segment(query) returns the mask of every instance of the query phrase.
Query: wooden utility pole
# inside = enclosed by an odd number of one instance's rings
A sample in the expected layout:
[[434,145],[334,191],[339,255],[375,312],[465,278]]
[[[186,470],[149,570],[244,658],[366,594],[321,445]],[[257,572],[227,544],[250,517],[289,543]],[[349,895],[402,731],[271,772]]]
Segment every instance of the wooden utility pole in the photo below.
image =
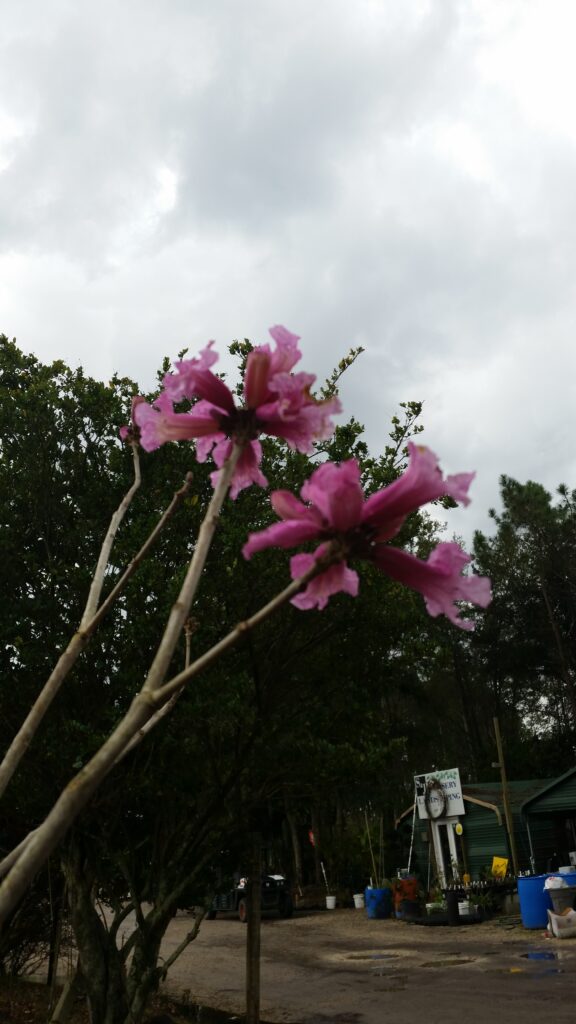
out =
[[259,1024],[260,1018],[260,936],[261,914],[262,854],[262,835],[258,832],[252,834],[252,848],[248,892],[248,908],[246,958],[246,1024]]
[[498,717],[494,717],[493,722],[498,755],[498,762],[492,766],[500,768],[502,787],[503,803],[509,839],[514,875],[518,876],[518,862],[514,830],[513,819],[510,805],[508,785],[506,773],[503,749]]

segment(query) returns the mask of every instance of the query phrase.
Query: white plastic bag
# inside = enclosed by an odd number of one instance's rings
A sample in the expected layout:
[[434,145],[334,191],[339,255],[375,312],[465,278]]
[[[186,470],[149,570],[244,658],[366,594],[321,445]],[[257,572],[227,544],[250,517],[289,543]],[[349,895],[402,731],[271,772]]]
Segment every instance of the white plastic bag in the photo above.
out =
[[565,888],[568,886],[566,882],[561,876],[555,875],[546,878],[544,885],[545,890]]

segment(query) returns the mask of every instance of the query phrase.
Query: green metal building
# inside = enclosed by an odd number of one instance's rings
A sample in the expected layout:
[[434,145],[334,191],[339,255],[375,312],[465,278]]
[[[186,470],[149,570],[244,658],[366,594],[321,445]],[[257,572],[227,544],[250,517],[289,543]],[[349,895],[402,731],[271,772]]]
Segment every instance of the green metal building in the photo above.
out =
[[542,784],[538,792],[527,797],[522,803],[521,812],[525,821],[527,838],[534,864],[535,871],[539,873],[546,870],[551,856],[558,860],[560,866],[576,863],[576,766],[554,781]]
[[[455,860],[459,877],[466,873],[475,881],[489,875],[494,856],[508,859],[512,872],[512,862],[501,787],[499,783],[480,783],[461,786],[465,813],[434,822],[419,819],[412,805],[405,810],[396,823],[406,865],[412,841],[412,855],[411,868],[428,888],[437,878],[448,883],[454,875]],[[523,809],[556,784],[546,780],[523,780],[508,783],[509,797],[518,861],[518,870],[524,872],[532,869],[530,840]],[[538,853],[537,870],[543,870],[554,849],[547,815],[542,815],[535,824],[532,842]],[[432,838],[432,829],[437,829],[436,850],[440,848],[443,864],[439,866]],[[572,780],[576,797],[576,768]]]

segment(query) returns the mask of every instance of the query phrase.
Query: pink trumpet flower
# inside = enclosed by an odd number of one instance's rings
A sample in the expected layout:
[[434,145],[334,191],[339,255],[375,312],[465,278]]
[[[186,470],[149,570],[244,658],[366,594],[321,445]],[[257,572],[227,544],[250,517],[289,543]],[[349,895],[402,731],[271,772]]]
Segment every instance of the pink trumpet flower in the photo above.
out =
[[[149,452],[171,440],[196,440],[198,460],[204,462],[211,452],[216,465],[221,468],[236,441],[243,448],[231,485],[231,497],[253,482],[264,487],[267,482],[260,469],[261,447],[257,439],[262,432],[283,438],[290,447],[307,454],[312,453],[314,441],[330,437],[333,431],[332,416],[342,410],[338,398],[319,401],[309,393],[316,377],[302,373],[292,374],[292,368],[301,357],[297,344],[299,338],[280,325],[269,331],[276,345],[274,350],[267,344],[255,348],[247,357],[243,396],[245,405],[238,407],[231,389],[210,369],[218,358],[211,341],[201,352],[199,357],[176,362],[176,372],[165,375],[161,394],[150,404],[140,397],[133,401],[132,419],[143,447]],[[174,412],[174,405],[183,400],[196,401],[189,413]],[[128,437],[128,428],[122,428],[121,436]],[[211,477],[213,484],[219,475],[217,470]]]
[[289,547],[314,540],[323,541],[314,553],[296,555],[291,560],[291,575],[294,580],[311,568],[317,560],[331,550],[337,556],[335,562],[312,579],[303,593],[296,596],[292,603],[303,609],[324,608],[330,596],[342,591],[356,596],[359,584],[357,573],[348,567],[347,559],[357,556],[371,561],[394,579],[423,593],[429,615],[444,614],[455,624],[464,629],[473,629],[473,622],[461,619],[455,601],[466,601],[486,608],[491,599],[490,582],[486,577],[462,576],[462,569],[471,559],[456,543],[440,543],[425,562],[387,543],[396,535],[410,512],[443,495],[448,495],[465,504],[469,502],[467,492],[475,474],[465,473],[443,478],[436,456],[430,450],[409,443],[410,462],[406,472],[388,487],[366,498],[361,487],[360,467],[354,458],[339,465],[328,462],[319,467],[301,489],[301,501],[288,491],[274,491],[270,500],[281,521],[258,533],[251,534],[243,549],[245,558],[271,546]]

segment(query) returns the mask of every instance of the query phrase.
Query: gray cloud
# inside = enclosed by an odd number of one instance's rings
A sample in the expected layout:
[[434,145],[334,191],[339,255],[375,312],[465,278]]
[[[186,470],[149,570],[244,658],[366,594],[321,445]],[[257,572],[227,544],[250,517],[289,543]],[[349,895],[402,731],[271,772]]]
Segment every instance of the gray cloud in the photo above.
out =
[[[540,0],[528,9],[515,1],[426,3],[422,0],[296,1],[245,0],[104,3],[100,5],[26,0],[6,12],[0,44],[0,298],[5,330],[44,358],[63,357],[105,377],[115,368],[150,383],[161,356],[216,336],[221,343],[246,334],[262,341],[268,323],[283,322],[303,335],[307,366],[324,375],[352,343],[368,350],[342,383],[347,410],[363,419],[375,449],[383,443],[389,417],[402,399],[425,399],[426,436],[449,470],[478,468],[475,509],[449,518],[451,526],[468,533],[497,499],[497,475],[533,476],[550,486],[574,479],[569,413],[572,407],[576,183],[573,126],[525,93],[535,18],[544,16]],[[564,33],[562,0],[552,0],[555,20],[542,21],[541,33],[552,33],[543,51],[550,63]],[[541,95],[557,80],[540,67]],[[519,61],[517,77],[505,61]]]

